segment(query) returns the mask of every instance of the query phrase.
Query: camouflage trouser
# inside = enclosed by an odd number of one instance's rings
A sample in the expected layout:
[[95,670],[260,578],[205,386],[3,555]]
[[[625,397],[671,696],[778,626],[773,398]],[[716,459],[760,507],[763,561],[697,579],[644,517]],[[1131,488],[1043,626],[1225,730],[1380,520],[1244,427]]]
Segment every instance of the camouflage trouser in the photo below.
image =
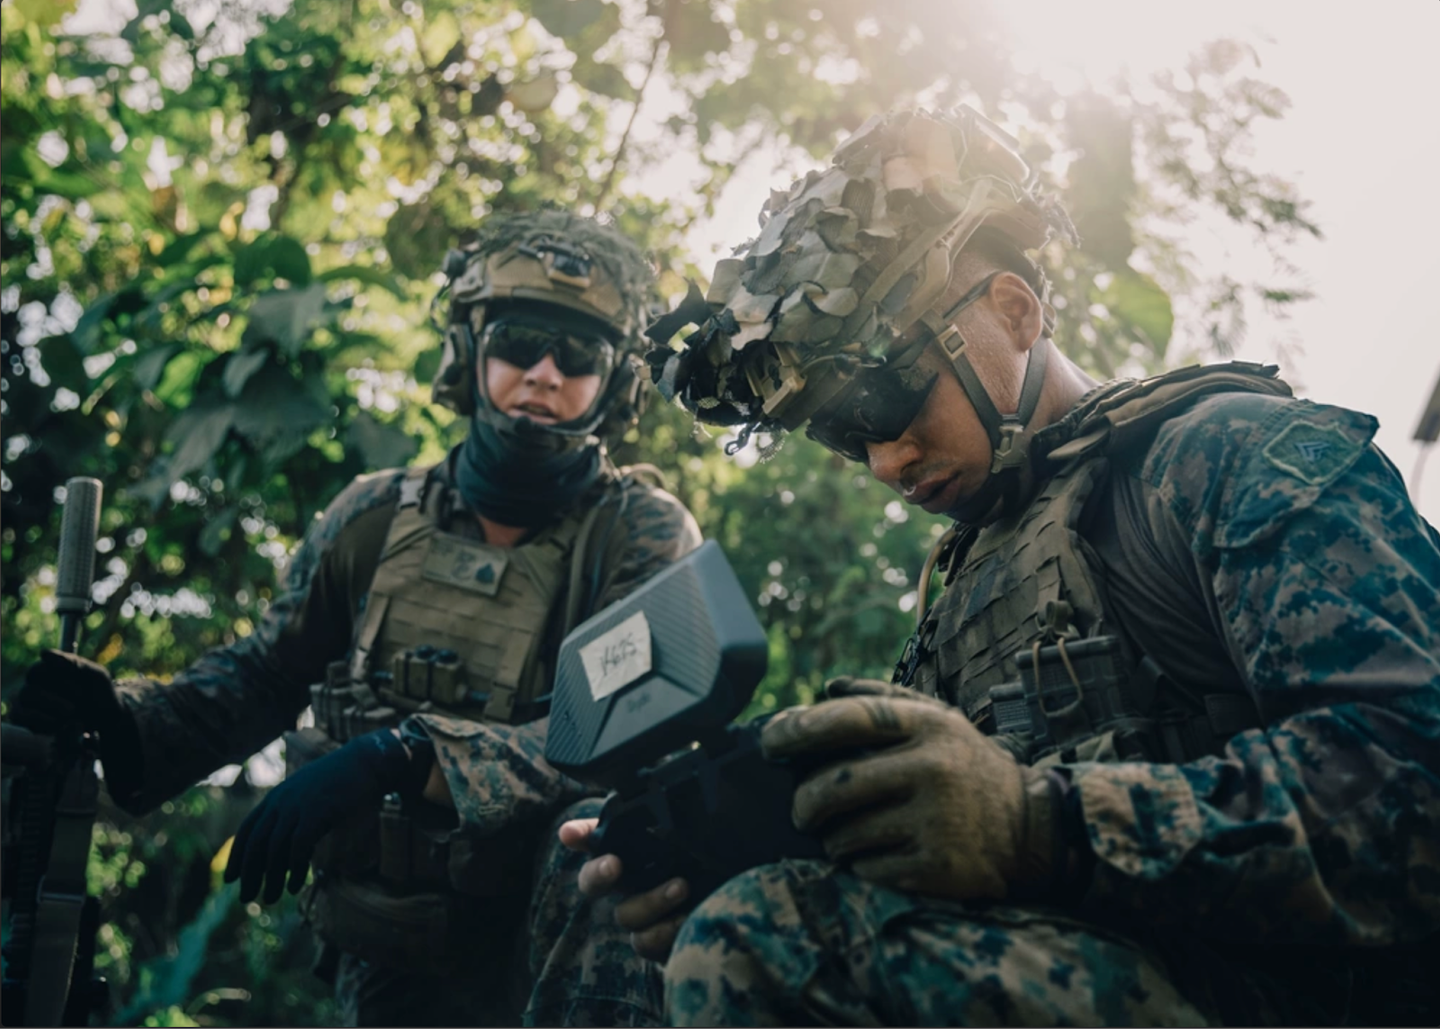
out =
[[470,978],[459,976],[422,976],[374,964],[348,953],[340,955],[335,980],[336,1001],[341,1024],[347,1026],[511,1026],[518,1020],[503,980],[487,973]]
[[399,973],[344,954],[337,971],[335,994],[346,1025],[409,1025],[496,1026],[500,1025],[651,1026],[662,1024],[660,967],[635,955],[627,933],[613,924],[613,900],[588,901],[579,894],[576,875],[585,857],[560,846],[555,834],[561,820],[599,816],[600,800],[586,800],[567,809],[547,831],[538,857],[530,902],[523,918],[497,919],[500,923],[475,927],[478,933],[504,933],[514,944],[503,949],[507,956],[486,966],[435,977]]
[[608,897],[592,901],[581,897],[577,883],[579,869],[586,857],[562,847],[555,837],[560,823],[569,819],[598,817],[603,801],[594,798],[569,807],[553,824],[540,857],[530,911],[527,956],[530,989],[522,1020],[525,1025],[604,1026],[657,1026],[663,1024],[661,966],[637,956],[626,932],[614,924],[614,900]]
[[665,973],[665,1001],[671,1024],[678,1026],[767,1025],[1204,1025],[1217,1017],[1183,997],[1159,955],[1123,935],[1071,918],[1053,909],[965,905],[928,899],[869,884],[822,862],[792,861],[757,869],[734,879],[700,905],[684,925]]

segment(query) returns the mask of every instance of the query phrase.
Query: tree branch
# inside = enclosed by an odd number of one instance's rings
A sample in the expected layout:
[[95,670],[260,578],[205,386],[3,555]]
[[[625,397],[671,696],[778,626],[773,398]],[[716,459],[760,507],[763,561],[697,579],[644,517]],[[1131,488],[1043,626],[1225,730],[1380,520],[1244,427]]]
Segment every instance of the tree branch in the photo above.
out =
[[658,63],[664,40],[663,33],[655,39],[642,83],[637,93],[630,116],[595,202],[597,213],[609,198],[619,169],[647,89]]

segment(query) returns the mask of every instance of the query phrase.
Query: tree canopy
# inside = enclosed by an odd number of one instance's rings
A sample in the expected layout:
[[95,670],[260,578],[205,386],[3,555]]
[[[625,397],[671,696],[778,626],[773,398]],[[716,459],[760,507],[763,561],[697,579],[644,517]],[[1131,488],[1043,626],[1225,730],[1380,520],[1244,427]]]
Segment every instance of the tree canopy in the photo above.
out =
[[[1303,300],[1285,256],[1290,241],[1318,233],[1294,187],[1256,162],[1247,145],[1252,124],[1284,114],[1285,94],[1259,78],[1252,53],[1231,39],[1201,45],[1188,66],[1158,80],[1063,91],[1041,70],[1021,70],[991,8],[936,0],[726,0],[293,0],[145,0],[113,30],[77,29],[74,0],[5,0],[0,7],[0,232],[0,539],[3,678],[8,688],[56,633],[53,592],[58,490],[70,475],[96,475],[106,486],[96,610],[88,622],[86,651],[118,672],[170,676],[208,649],[249,633],[273,597],[277,571],[314,516],[357,473],[440,457],[464,428],[427,401],[440,343],[425,318],[446,247],[463,242],[488,213],[557,204],[610,220],[651,251],[670,299],[705,274],[685,246],[747,154],[773,147],[819,159],[868,116],[899,103],[973,104],[1020,136],[1027,157],[1071,210],[1085,245],[1042,255],[1057,284],[1061,347],[1097,376],[1159,369],[1189,353],[1225,353],[1243,331],[1246,306]],[[756,709],[807,700],[831,673],[887,675],[913,623],[917,569],[943,525],[908,511],[863,471],[798,438],[765,462],[730,461],[677,410],[655,402],[615,458],[655,463],[736,565],[772,637],[772,665]],[[191,1003],[207,989],[262,979],[292,943],[293,908],[251,925],[212,891],[209,855],[234,826],[236,801],[216,789],[194,791],[132,830],[120,814],[99,830],[92,876],[116,903],[108,957],[129,1017],[294,1021],[322,1018],[298,975],[242,1016]],[[1186,222],[1209,210],[1245,228],[1276,258],[1273,282],[1201,276],[1183,244]],[[659,191],[644,173],[680,154],[688,181]],[[180,968],[172,944],[184,924],[193,956]],[[1177,326],[1174,306],[1183,298],[1197,318]]]

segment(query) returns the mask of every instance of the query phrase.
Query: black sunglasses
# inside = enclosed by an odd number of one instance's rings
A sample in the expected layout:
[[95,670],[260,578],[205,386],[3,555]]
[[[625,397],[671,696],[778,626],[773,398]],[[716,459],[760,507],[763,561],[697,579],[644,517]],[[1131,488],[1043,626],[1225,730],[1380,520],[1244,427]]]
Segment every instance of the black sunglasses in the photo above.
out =
[[[863,464],[868,462],[868,443],[892,442],[900,438],[924,406],[938,379],[939,374],[917,367],[915,362],[934,337],[928,333],[887,363],[856,372],[850,382],[811,419],[806,429],[806,436],[847,459]],[[942,316],[947,324],[964,309],[985,295],[998,271],[980,281]]]
[[552,324],[514,318],[502,318],[484,325],[480,341],[480,352],[487,358],[494,358],[519,368],[528,369],[542,361],[547,354],[552,356],[559,371],[566,377],[593,375],[608,376],[615,366],[616,349],[613,343],[600,333],[588,333],[574,329],[559,330]]
[[903,369],[886,366],[863,371],[807,425],[806,436],[849,460],[866,464],[868,457],[867,443],[892,441],[899,438],[924,406],[938,378],[936,373],[912,366]]

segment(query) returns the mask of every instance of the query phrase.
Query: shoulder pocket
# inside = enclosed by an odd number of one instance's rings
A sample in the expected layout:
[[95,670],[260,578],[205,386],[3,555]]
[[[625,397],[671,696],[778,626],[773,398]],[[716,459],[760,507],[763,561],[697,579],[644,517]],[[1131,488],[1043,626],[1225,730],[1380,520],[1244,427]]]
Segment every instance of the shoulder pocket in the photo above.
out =
[[1312,506],[1325,490],[1355,464],[1372,440],[1379,423],[1372,416],[1300,400],[1263,424],[1227,493],[1222,516],[1213,541],[1220,548],[1240,548],[1262,541],[1293,515]]

